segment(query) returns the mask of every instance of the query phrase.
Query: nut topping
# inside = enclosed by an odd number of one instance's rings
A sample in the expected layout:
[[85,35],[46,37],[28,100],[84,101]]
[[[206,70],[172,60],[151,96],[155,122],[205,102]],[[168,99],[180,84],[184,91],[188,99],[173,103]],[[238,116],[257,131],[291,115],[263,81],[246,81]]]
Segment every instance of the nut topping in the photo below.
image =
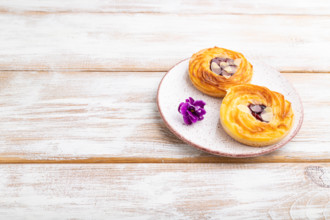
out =
[[239,66],[241,62],[241,59],[239,58],[234,60],[234,64],[237,66]]
[[268,107],[262,104],[261,105],[257,104],[251,104],[247,107],[250,109],[250,113],[258,120],[262,122],[270,122],[273,116],[272,109],[271,107]]
[[[231,77],[232,75],[236,73],[238,67],[239,66],[234,63],[240,63],[240,59],[238,59],[234,60],[230,58],[216,57],[212,59],[210,63],[210,67],[211,71],[219,75],[223,76],[227,79]],[[239,61],[236,61],[237,60]]]
[[264,110],[265,114],[266,113],[272,112],[272,108],[270,107],[266,107]]
[[261,114],[261,118],[262,118],[264,122],[270,122],[273,116],[273,113],[271,112],[264,112]]
[[229,65],[227,62],[220,62],[220,67],[225,67]]
[[251,112],[249,108],[248,107],[248,106],[240,104],[240,105],[237,106],[240,111],[250,114]]
[[232,72],[232,68],[230,66],[226,66],[224,69],[227,73],[231,73]]
[[220,74],[221,73],[221,69],[219,65],[215,62],[212,62],[211,65],[211,70],[217,74]]
[[271,107],[266,107],[262,113],[261,114],[262,119],[266,122],[270,122],[273,116],[272,109]]

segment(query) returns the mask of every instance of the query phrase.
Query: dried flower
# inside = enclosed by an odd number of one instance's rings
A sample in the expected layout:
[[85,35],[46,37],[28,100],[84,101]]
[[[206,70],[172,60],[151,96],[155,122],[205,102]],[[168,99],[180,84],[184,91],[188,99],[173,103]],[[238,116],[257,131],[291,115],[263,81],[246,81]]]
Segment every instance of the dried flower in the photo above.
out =
[[178,110],[183,116],[183,121],[184,119],[185,124],[190,125],[195,122],[200,121],[204,119],[203,115],[207,114],[204,108],[204,107],[206,103],[204,101],[200,100],[195,101],[193,98],[189,97],[190,98],[185,100],[187,101],[185,102],[180,103]]

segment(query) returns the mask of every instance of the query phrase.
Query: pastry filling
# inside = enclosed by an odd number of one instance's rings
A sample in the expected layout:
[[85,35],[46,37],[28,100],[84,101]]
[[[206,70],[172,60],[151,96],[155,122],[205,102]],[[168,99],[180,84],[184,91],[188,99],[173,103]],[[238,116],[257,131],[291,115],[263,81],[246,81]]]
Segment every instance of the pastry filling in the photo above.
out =
[[241,62],[241,59],[232,59],[228,58],[214,57],[210,62],[210,70],[216,74],[223,76],[228,79],[229,78],[236,73],[237,70]]
[[252,115],[258,120],[262,122],[270,122],[273,116],[273,115],[271,107],[266,107],[266,106],[262,104],[263,105],[253,104],[249,104],[248,107],[250,110]]

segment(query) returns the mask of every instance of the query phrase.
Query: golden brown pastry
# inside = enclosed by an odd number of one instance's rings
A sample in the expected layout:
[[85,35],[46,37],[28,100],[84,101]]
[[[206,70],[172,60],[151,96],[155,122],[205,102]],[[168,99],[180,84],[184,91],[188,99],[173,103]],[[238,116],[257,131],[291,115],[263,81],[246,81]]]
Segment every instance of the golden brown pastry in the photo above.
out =
[[204,49],[194,54],[191,58],[189,64],[189,75],[192,82],[194,86],[202,92],[208,95],[216,97],[225,97],[227,89],[236,85],[248,83],[251,81],[253,72],[253,67],[246,59],[241,53],[222,48],[215,47],[213,48]]
[[294,119],[294,114],[292,110],[291,103],[285,99],[283,95],[277,92],[271,91],[268,88],[249,84],[231,87],[227,92],[227,94],[223,100],[220,109],[220,118],[222,126],[227,133],[236,140],[244,144],[257,147],[274,144],[284,138],[289,132],[293,125]]

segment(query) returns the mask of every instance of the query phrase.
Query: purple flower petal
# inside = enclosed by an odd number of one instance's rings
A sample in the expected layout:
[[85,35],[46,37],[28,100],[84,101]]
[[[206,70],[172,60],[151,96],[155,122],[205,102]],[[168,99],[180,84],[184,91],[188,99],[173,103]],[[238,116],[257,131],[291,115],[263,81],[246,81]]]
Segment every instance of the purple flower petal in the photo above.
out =
[[191,125],[192,123],[192,122],[189,118],[189,116],[183,116],[184,123],[188,125]]
[[200,100],[195,101],[192,97],[189,97],[189,99],[186,99],[185,102],[180,103],[178,109],[178,111],[182,114],[183,118],[185,124],[190,125],[195,122],[200,121],[204,119],[203,115],[207,114],[204,108],[204,107],[206,103],[204,101]]
[[183,104],[180,109],[181,114],[184,115],[188,115],[188,113],[189,103],[183,103]]
[[193,113],[196,111],[195,107],[191,105],[188,107],[188,111],[189,111]]
[[202,115],[206,114],[206,110],[204,109],[200,109],[200,114]]
[[189,119],[193,122],[191,123],[194,123],[198,121],[198,117],[191,115],[189,115]]
[[198,100],[194,102],[195,107],[196,106],[200,106],[198,107],[204,108],[204,107],[206,103],[205,102],[201,100]]
[[178,110],[181,114],[181,108],[184,103],[183,101],[182,104],[181,102],[178,108]]
[[190,119],[193,123],[197,121],[198,119],[198,115],[196,115],[196,114],[189,111],[188,110],[188,114]]
[[187,111],[187,113],[189,116],[196,117],[197,116],[196,112]]

